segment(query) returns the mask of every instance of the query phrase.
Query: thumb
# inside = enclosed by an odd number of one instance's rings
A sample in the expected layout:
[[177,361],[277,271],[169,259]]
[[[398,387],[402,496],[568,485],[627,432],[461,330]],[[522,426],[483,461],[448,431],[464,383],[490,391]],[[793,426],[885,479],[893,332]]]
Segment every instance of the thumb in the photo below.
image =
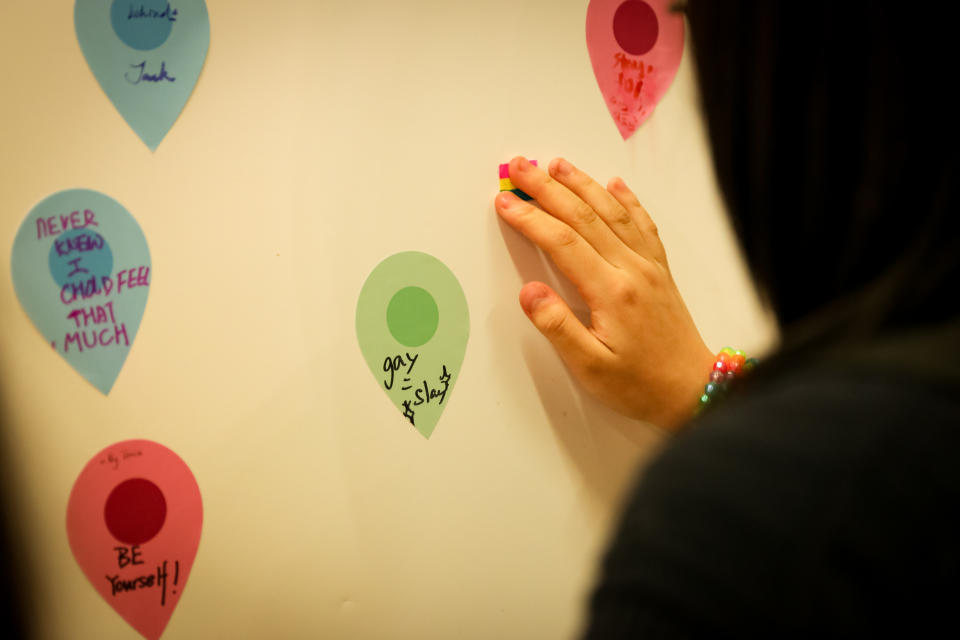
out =
[[605,348],[574,314],[566,303],[546,284],[539,282],[529,282],[521,290],[519,296],[520,305],[533,324],[553,345],[568,364],[576,368],[600,356]]

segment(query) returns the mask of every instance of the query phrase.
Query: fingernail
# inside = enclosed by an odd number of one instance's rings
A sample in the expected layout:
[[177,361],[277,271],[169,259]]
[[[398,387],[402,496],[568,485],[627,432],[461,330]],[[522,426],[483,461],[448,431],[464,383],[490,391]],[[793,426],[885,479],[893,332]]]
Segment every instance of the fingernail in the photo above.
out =
[[509,191],[504,191],[499,193],[495,200],[496,205],[503,209],[509,209],[512,205],[517,199],[513,193]]
[[573,171],[573,166],[569,162],[562,158],[559,158],[555,166],[555,170],[558,175],[568,175]]
[[523,156],[517,156],[517,168],[522,171],[526,171],[532,166],[530,162]]
[[521,290],[520,301],[521,306],[527,315],[531,315],[543,304],[549,299],[549,291],[546,286],[541,283],[530,283]]

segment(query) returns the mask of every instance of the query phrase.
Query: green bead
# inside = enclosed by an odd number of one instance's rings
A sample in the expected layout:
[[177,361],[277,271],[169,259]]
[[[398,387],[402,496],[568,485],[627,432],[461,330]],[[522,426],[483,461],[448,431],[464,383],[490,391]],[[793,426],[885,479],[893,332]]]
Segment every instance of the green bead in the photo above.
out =
[[727,353],[729,355],[733,355],[736,353],[735,352],[731,347],[727,346],[721,349],[722,354],[723,353]]
[[745,358],[745,352],[742,350],[736,350],[734,353],[734,355],[740,356],[744,356]]
[[709,403],[710,399],[710,398],[707,394],[703,394],[700,398],[700,403],[701,405],[705,405]]

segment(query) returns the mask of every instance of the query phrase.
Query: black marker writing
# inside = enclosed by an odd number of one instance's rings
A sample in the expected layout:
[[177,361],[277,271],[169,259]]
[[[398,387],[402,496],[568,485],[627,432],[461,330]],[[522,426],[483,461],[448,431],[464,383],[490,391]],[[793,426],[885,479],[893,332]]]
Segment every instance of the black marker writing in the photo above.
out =
[[415,412],[411,409],[411,400],[405,400],[402,404],[404,411],[403,415],[415,426]]
[[[161,591],[160,605],[165,607],[168,575],[168,561],[164,560],[162,564],[158,564],[155,573],[146,574],[127,579],[122,579],[119,574],[112,576],[108,575],[104,576],[111,583],[111,595],[115,597],[122,593],[159,587]],[[174,572],[175,570],[173,585],[177,585],[179,577],[179,561],[174,561]]]
[[147,9],[142,3],[138,9],[131,2],[128,15],[128,20],[147,18],[167,19],[171,22],[175,22],[178,11],[177,9],[171,9],[170,3],[167,3],[166,8],[162,10],[152,9]]
[[157,575],[158,583],[162,580],[161,602],[161,606],[165,606],[166,591],[167,569],[167,562],[168,561],[164,560],[162,566],[162,573],[161,570],[161,566],[158,565],[157,570]]
[[[413,389],[412,394],[401,401],[404,416],[415,426],[416,411],[415,407],[427,404],[433,404],[440,405],[444,402],[452,380],[452,375],[444,364],[439,375],[436,379],[438,383],[432,383],[426,379],[422,379],[416,387],[410,383],[411,379],[409,375],[402,378],[404,384],[398,389],[402,391],[409,391]],[[388,378],[383,384],[388,391],[394,387],[396,373],[405,369],[405,373],[412,374],[413,364],[419,356],[406,353],[407,358],[405,361],[401,356],[387,357],[384,361],[384,371],[390,374]]]
[[131,79],[130,72],[124,73],[124,78],[131,84],[139,84],[142,82],[152,82],[157,83],[166,80],[170,82],[175,82],[176,78],[170,75],[165,68],[165,62],[161,61],[161,68],[159,73],[155,74],[146,73],[145,69],[146,61],[136,64],[130,65],[133,70],[139,69],[139,72],[135,79]]
[[423,387],[417,389],[414,394],[415,398],[414,406],[418,406],[425,403],[429,403],[437,398],[437,404],[442,404],[449,386],[451,377],[447,370],[445,365],[443,365],[442,372],[439,378],[442,388],[435,387],[431,388],[426,380],[423,381]]
[[122,546],[114,547],[118,557],[118,567],[123,568],[129,565],[139,565],[144,564],[143,560],[138,560],[142,554],[139,548],[139,545],[135,545],[129,548]]
[[420,354],[412,354],[406,353],[406,360],[400,355],[391,357],[389,356],[385,358],[383,366],[383,371],[390,374],[388,380],[384,381],[385,388],[389,390],[393,388],[396,372],[400,371],[406,367],[406,374],[412,373],[413,368]]

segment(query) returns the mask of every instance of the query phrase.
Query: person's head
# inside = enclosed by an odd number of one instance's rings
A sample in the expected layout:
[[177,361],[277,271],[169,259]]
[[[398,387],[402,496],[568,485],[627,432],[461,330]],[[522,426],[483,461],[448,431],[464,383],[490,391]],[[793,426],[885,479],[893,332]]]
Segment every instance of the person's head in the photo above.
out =
[[774,0],[688,0],[684,9],[689,20],[704,109],[718,179],[753,276],[783,326],[788,326],[814,315],[830,315],[846,334],[937,322],[958,316],[960,281],[960,187],[957,183],[958,126],[953,99],[956,34],[952,21],[937,12],[940,5],[878,2],[781,2]]

